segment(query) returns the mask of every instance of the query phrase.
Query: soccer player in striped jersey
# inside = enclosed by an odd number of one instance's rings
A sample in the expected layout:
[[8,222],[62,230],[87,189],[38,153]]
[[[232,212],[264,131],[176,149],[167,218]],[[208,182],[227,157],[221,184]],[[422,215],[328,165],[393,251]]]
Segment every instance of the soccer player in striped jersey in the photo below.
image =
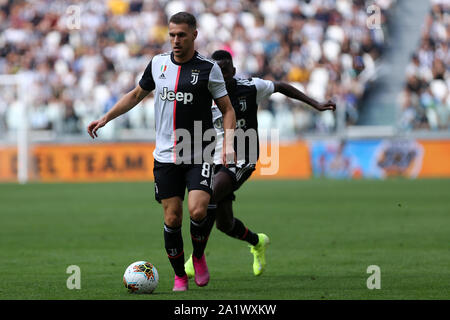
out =
[[[245,141],[245,151],[242,155],[237,149],[237,167],[223,165],[223,161],[216,156],[216,161],[213,191],[213,202],[217,203],[217,208],[208,209],[210,216],[216,215],[216,227],[221,231],[232,237],[248,242],[254,257],[253,266],[254,275],[260,275],[265,269],[265,250],[269,242],[268,236],[262,233],[255,233],[245,226],[243,222],[233,215],[232,201],[236,198],[234,193],[244,182],[249,179],[255,169],[256,163],[259,156],[259,139],[256,135],[256,145],[249,145],[250,139]],[[318,111],[335,110],[336,106],[334,102],[330,101],[323,103],[319,103],[285,82],[274,82],[258,78],[242,79],[235,77],[236,70],[233,64],[231,53],[223,50],[213,52],[212,58],[217,62],[221,69],[226,83],[226,87],[235,111],[237,127],[245,131],[253,129],[256,134],[258,129],[257,114],[258,105],[261,101],[270,97],[273,93],[278,92],[290,98],[304,102],[311,106]],[[215,151],[220,153],[221,145],[220,141],[223,136],[223,119],[220,111],[217,107],[213,107],[213,121],[217,132],[218,140]],[[190,258],[184,266],[189,277],[193,274],[192,262]]]
[[188,279],[184,267],[184,252],[181,228],[182,224],[182,209],[186,187],[188,191],[188,208],[190,215],[190,229],[193,248],[193,263],[195,270],[195,283],[199,286],[207,285],[210,277],[204,254],[206,243],[215,218],[207,215],[207,209],[212,194],[213,158],[204,156],[204,152],[209,143],[203,140],[205,131],[209,130],[214,132],[211,108],[213,100],[223,114],[223,121],[226,132],[223,144],[222,161],[226,164],[235,162],[235,155],[233,145],[233,136],[236,123],[234,110],[227,93],[225,83],[220,68],[215,61],[205,58],[195,50],[194,45],[197,34],[195,16],[185,12],[181,12],[172,16],[169,21],[169,34],[172,51],[154,56],[146,68],[138,85],[133,90],[122,97],[104,117],[91,123],[88,127],[88,132],[92,138],[97,137],[97,130],[105,125],[110,121],[134,107],[153,90],[155,99],[156,147],[154,153],[155,199],[161,203],[164,211],[164,239],[166,252],[175,274],[173,291],[186,291],[188,287]]

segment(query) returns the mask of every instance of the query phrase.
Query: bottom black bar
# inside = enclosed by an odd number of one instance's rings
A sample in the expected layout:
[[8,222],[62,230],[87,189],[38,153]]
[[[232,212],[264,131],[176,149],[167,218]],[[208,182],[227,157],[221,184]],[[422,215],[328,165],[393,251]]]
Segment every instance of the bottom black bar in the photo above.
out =
[[450,300],[376,300],[372,301],[350,300],[328,300],[324,301],[306,300],[206,300],[202,301],[190,300],[142,300],[136,301],[130,300],[124,301],[107,300],[51,300],[0,300],[0,305],[3,310],[13,310],[24,316],[28,311],[35,316],[40,313],[44,314],[67,315],[73,317],[78,315],[82,317],[99,315],[103,318],[107,316],[124,317],[144,316],[150,319],[169,319],[174,320],[183,319],[314,319],[320,316],[330,316],[334,317],[341,315],[347,318],[355,318],[364,319],[368,317],[383,317],[397,315],[404,317],[409,314],[418,316],[422,313],[428,316],[449,310]]

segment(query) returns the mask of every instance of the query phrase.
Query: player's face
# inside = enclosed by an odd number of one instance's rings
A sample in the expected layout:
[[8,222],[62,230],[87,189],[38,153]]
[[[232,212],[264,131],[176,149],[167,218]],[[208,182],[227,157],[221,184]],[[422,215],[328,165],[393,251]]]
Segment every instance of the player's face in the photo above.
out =
[[224,79],[227,84],[231,82],[235,74],[235,69],[231,61],[229,60],[221,60],[217,62],[218,64],[221,69]]
[[184,23],[179,24],[169,23],[169,34],[172,50],[175,56],[182,59],[192,53],[194,49],[194,42],[197,36],[197,30]]

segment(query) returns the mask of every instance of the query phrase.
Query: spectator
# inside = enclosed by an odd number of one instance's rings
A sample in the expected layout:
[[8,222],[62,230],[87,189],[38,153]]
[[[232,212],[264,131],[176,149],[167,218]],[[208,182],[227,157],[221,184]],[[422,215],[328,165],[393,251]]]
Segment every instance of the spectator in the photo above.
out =
[[449,70],[450,62],[450,57],[448,46],[450,26],[449,22],[450,4],[444,0],[432,0],[432,8],[426,19],[422,34],[419,47],[413,55],[406,71],[406,81],[400,120],[400,126],[403,130],[426,129],[437,130],[450,128],[450,74]]
[[[358,121],[358,103],[375,62],[382,53],[383,34],[371,32],[366,26],[367,6],[374,3],[382,7],[383,21],[394,0],[309,0],[191,0],[187,1],[151,0],[98,0],[78,1],[23,0],[0,2],[0,74],[31,73],[36,80],[39,94],[32,99],[33,105],[29,107],[32,127],[83,135],[87,119],[95,118],[111,105],[115,98],[131,88],[153,55],[169,50],[167,34],[167,17],[181,10],[191,11],[197,16],[199,24],[198,48],[204,55],[219,49],[226,49],[232,53],[240,77],[253,76],[294,82],[312,96],[322,100],[334,97],[345,104],[348,125]],[[334,114],[314,114],[299,105],[273,101],[271,105],[262,108],[260,114],[266,124],[278,127],[287,139],[299,133],[312,130],[329,132],[335,129]],[[440,24],[443,20],[442,4],[433,8],[433,16],[439,23],[430,24],[430,41],[423,41],[423,48],[417,54],[416,68],[427,68],[435,79],[449,83],[446,68],[449,56],[446,44],[442,39],[446,29]],[[131,117],[115,123],[118,127],[143,130],[153,130],[151,106],[144,102],[145,108],[132,113]],[[15,125],[4,105],[0,102],[0,130],[11,130]],[[72,29],[70,23],[75,17],[66,11],[72,4],[80,8],[80,29]],[[442,82],[435,82],[429,90],[448,102],[448,90],[443,93]],[[411,86],[420,86],[422,79],[411,78]],[[416,78],[423,71],[410,67]],[[8,101],[8,108],[12,108],[17,101]],[[286,119],[290,121],[288,126],[282,126]]]

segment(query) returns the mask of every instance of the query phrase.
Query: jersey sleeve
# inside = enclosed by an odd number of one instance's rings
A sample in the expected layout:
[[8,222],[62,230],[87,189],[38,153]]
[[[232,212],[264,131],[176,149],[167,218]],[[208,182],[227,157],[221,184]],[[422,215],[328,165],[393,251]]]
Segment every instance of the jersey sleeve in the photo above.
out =
[[151,91],[155,89],[155,84],[152,73],[152,65],[153,59],[152,59],[147,66],[144,72],[140,81],[139,82],[140,87],[145,90],[147,91]]
[[224,79],[221,71],[219,66],[215,62],[210,72],[208,84],[208,88],[213,98],[216,99],[220,98],[227,95],[228,94],[226,88]]
[[255,84],[257,92],[256,100],[257,104],[258,104],[265,99],[269,98],[274,92],[274,84],[272,81],[260,79],[261,78],[253,78],[253,81]]

